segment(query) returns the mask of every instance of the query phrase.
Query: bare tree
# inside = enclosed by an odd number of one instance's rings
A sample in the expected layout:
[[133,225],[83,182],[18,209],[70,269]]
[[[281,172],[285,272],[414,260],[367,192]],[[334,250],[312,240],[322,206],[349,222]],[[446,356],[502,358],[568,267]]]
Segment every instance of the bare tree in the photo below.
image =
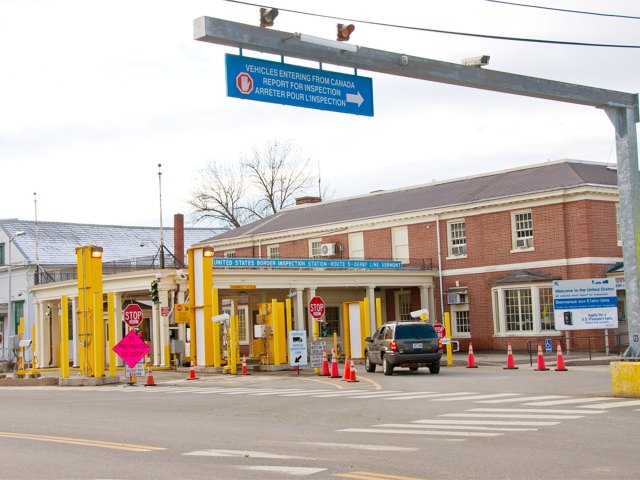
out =
[[250,156],[243,158],[243,164],[258,192],[259,199],[256,205],[256,209],[253,213],[256,217],[261,218],[271,215],[284,208],[293,204],[297,195],[310,190],[315,184],[316,176],[310,165],[310,159],[304,159],[298,150],[293,147],[290,141],[281,142],[275,141],[266,145],[261,149],[254,147]]
[[311,167],[309,159],[303,159],[298,149],[295,149],[289,141],[282,142],[274,141],[261,148],[254,147],[249,155],[242,157],[240,162],[229,167],[213,161],[198,172],[201,179],[187,203],[194,209],[197,220],[210,219],[227,227],[235,228],[255,220],[271,215],[284,208],[293,205],[296,197],[304,194],[316,185],[317,177]]
[[197,187],[193,190],[188,203],[194,210],[198,220],[210,219],[229,227],[236,228],[247,222],[250,213],[242,204],[246,191],[242,166],[232,167],[222,165],[212,160],[203,168],[199,170],[200,182]]

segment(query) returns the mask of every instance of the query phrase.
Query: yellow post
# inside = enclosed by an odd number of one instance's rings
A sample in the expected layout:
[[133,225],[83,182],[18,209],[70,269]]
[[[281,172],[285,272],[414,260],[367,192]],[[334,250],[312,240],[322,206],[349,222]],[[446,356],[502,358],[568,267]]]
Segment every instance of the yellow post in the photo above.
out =
[[202,262],[202,277],[203,281],[202,288],[204,300],[203,308],[204,314],[204,357],[205,365],[209,366],[213,366],[214,362],[213,347],[214,335],[213,322],[211,322],[212,314],[213,295],[208,294],[213,290],[213,268],[211,258],[203,255]]
[[82,376],[102,376],[104,369],[104,339],[102,281],[102,248],[95,246],[76,247],[78,282],[78,328],[80,345],[79,350],[79,364]]
[[376,325],[378,329],[382,326],[382,316],[381,301],[380,297],[375,299],[376,305]]
[[292,318],[292,305],[291,298],[287,298],[285,301],[286,328],[285,337],[285,362],[289,363],[290,359],[288,357],[288,349],[286,346],[288,342],[288,338],[289,332],[293,329]]
[[[313,329],[313,339],[316,343],[319,339],[319,328],[318,323],[319,323],[314,317],[312,321]],[[314,368],[314,373],[317,375],[321,374],[320,373],[320,368],[315,367],[317,368]]]
[[450,315],[449,311],[444,313],[445,320],[446,338],[449,339],[449,343],[446,346],[447,365],[450,366],[453,364],[452,354],[451,335],[451,328]]
[[36,363],[37,353],[39,353],[36,335],[36,327],[34,324],[32,327],[32,373],[31,371],[32,378],[35,378],[37,373],[36,370]]
[[238,315],[232,315],[229,320],[230,324],[229,335],[229,347],[228,358],[230,369],[231,374],[236,375],[237,373],[237,366],[239,354],[238,351],[239,346],[238,343]]
[[[18,352],[17,365],[16,369],[17,371],[17,375],[19,378],[23,378],[25,374],[24,355],[24,347],[19,347]],[[23,339],[24,329],[24,318],[20,317],[17,334],[20,341]]]
[[116,331],[115,306],[115,293],[110,291],[107,295],[107,306],[108,328],[108,340],[109,356],[108,360],[109,368],[109,377],[116,377],[116,355],[113,349],[115,347]]
[[333,334],[333,343],[336,356],[336,361],[340,360],[339,359],[338,343],[337,336],[337,332],[334,331]]
[[284,362],[281,355],[282,345],[282,332],[284,320],[279,314],[278,303],[276,299],[272,299],[271,306],[271,316],[273,335],[273,357],[274,365],[279,365]]
[[61,301],[62,317],[60,323],[60,349],[59,347],[60,355],[60,378],[69,378],[69,359],[68,336],[68,296],[62,296]]
[[193,365],[196,365],[196,356],[197,352],[196,345],[195,304],[195,286],[194,249],[188,249],[188,282],[190,295],[189,296],[189,358]]
[[[222,364],[221,339],[221,331],[219,322],[215,322],[213,325],[213,367],[220,368]],[[212,288],[212,315],[215,316],[219,315],[219,305],[218,288]]]

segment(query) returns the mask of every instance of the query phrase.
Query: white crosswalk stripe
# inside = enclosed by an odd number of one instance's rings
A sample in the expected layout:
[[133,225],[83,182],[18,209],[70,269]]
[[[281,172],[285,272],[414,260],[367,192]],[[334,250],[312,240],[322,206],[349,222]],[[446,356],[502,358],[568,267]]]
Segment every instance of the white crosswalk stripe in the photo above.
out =
[[542,395],[538,396],[532,396],[509,398],[494,399],[486,400],[481,400],[477,403],[495,404],[510,403],[514,402],[529,401],[539,401],[557,399],[565,399],[569,397],[562,395]]
[[526,403],[523,405],[534,406],[544,406],[567,405],[572,404],[587,403],[601,401],[611,400],[611,398],[605,397],[592,397],[590,398],[578,398],[558,400],[545,401],[537,402],[532,402]]
[[381,424],[374,427],[395,427],[402,428],[425,429],[434,429],[436,428],[441,429],[445,428],[448,430],[466,430],[481,431],[486,430],[506,432],[535,431],[539,430],[536,428],[514,427],[479,426],[471,425],[445,425],[447,426],[440,425],[418,424]]
[[591,405],[580,405],[579,408],[583,409],[587,408],[594,409],[605,409],[625,407],[634,406],[640,406],[640,400],[631,400],[627,401],[615,399],[608,399],[611,401],[607,403],[602,403]]
[[342,432],[383,434],[381,433],[393,434],[416,435],[446,436],[473,437],[494,437],[502,435],[504,433],[494,432],[474,432],[462,431],[456,432],[433,430],[423,430],[401,429],[368,428],[349,428],[349,429],[338,430]]
[[396,396],[385,398],[385,400],[402,400],[423,399],[427,399],[448,398],[461,395],[467,395],[475,393],[473,392],[456,392],[454,393],[440,393],[434,394],[426,393],[420,394],[408,393]]
[[461,396],[452,398],[440,399],[436,399],[433,401],[460,401],[477,400],[481,400],[493,398],[505,397],[509,396],[511,397],[521,395],[516,393],[499,393],[497,394],[471,395],[472,396]]
[[569,415],[547,414],[536,414],[514,413],[447,413],[439,416],[444,417],[456,417],[479,418],[502,418],[525,419],[535,419],[558,420],[563,420],[584,418],[584,415]]
[[579,410],[557,409],[543,409],[521,408],[474,408],[465,411],[474,412],[491,412],[514,413],[530,413],[553,414],[574,414],[578,411],[581,415],[588,414],[598,414],[605,413],[602,411],[587,411]]

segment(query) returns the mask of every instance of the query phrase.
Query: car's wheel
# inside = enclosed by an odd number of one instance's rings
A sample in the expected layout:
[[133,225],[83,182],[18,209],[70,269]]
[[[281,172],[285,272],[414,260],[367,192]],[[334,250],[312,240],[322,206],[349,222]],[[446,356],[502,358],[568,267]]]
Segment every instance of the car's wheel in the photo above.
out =
[[416,366],[412,367],[409,367],[410,371],[414,372],[418,371],[418,367],[414,367]]
[[428,365],[430,366],[428,367],[431,374],[438,374],[440,370],[440,363],[438,362]]
[[386,356],[383,356],[382,361],[383,374],[389,376],[393,374],[393,365],[390,364],[387,359]]
[[371,373],[375,372],[376,367],[376,363],[371,362],[368,351],[365,355],[365,368],[367,372]]

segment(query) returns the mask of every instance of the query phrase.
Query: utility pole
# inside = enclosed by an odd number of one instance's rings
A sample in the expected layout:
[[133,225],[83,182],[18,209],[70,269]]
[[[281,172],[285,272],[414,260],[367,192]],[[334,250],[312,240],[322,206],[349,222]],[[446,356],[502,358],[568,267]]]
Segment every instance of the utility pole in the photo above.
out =
[[158,167],[159,193],[159,198],[160,220],[160,244],[159,248],[160,252],[160,269],[164,269],[165,267],[164,249],[163,236],[163,230],[162,207],[162,191],[161,184],[162,186],[161,177],[162,174],[161,169],[161,165],[159,162]]

